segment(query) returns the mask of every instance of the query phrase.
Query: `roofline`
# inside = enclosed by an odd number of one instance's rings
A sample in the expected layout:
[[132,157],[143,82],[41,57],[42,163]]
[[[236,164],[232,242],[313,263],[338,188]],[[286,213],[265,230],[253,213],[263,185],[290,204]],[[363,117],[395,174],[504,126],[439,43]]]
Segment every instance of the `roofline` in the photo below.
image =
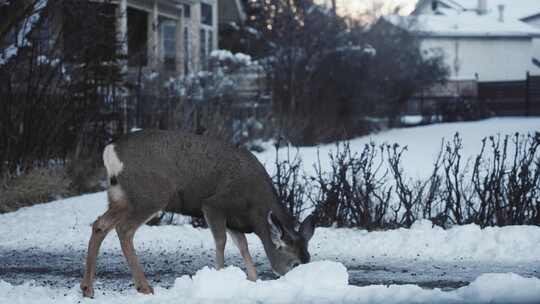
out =
[[[467,10],[467,8],[463,6],[459,3],[455,1],[451,0],[439,0],[437,1],[443,2],[447,5],[450,6],[454,5],[454,6],[458,7],[462,10]],[[418,1],[414,9],[411,13],[411,15],[415,14],[420,6],[430,0],[421,0],[419,1]]]
[[419,7],[425,3],[425,2],[429,0],[420,0],[420,2],[419,0],[415,6],[414,10],[410,13],[410,15],[414,15],[417,11]]
[[520,21],[524,21],[525,22],[532,19],[540,17],[540,11],[539,13],[535,13],[535,14],[524,17],[519,19]]
[[495,38],[516,38],[514,39],[524,38],[531,39],[536,38],[540,38],[540,33],[500,33],[502,34],[494,33],[463,33],[441,32],[429,32],[425,31],[419,32],[417,30],[414,34],[420,37],[429,38],[429,37],[440,38],[482,38],[486,39]]

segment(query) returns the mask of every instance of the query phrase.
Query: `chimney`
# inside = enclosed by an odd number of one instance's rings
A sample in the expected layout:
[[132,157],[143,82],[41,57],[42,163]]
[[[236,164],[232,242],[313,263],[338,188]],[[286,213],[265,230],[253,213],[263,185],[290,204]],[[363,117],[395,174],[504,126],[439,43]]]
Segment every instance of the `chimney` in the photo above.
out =
[[478,15],[485,15],[487,12],[487,0],[478,0],[478,6],[477,11]]
[[499,18],[499,22],[504,22],[504,17],[505,5],[501,4],[499,6],[498,4]]

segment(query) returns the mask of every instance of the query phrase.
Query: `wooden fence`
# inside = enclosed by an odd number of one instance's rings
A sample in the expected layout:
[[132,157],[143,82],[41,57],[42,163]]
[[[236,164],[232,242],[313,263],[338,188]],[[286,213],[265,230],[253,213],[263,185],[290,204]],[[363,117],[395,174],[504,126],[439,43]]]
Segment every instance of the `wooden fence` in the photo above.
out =
[[431,95],[419,95],[410,99],[405,109],[405,114],[410,115],[417,115],[436,114],[445,109],[459,107],[473,107],[490,113],[497,116],[527,116],[540,115],[540,76],[527,75],[526,79],[521,81],[477,82],[477,95],[455,95],[451,96]]

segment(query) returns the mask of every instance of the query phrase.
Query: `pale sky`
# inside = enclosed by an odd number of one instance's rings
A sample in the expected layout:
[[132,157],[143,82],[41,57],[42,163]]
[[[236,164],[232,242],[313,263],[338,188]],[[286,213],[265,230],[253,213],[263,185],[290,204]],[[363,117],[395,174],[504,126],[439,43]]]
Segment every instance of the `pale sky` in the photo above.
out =
[[[402,13],[409,13],[413,9],[415,4],[418,0],[337,0],[337,4],[339,13],[345,15],[349,15],[353,16],[361,14],[366,12],[366,10],[373,10],[374,7],[378,7],[382,6],[382,9],[388,12],[392,12],[396,6],[402,7]],[[332,0],[318,0],[323,3],[325,2],[330,3]]]

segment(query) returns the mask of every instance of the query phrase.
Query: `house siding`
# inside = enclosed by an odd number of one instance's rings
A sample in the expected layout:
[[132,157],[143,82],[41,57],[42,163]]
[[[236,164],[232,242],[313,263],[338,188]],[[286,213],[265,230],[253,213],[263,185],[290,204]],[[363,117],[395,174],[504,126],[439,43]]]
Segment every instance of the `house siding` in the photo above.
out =
[[531,59],[533,54],[533,46],[531,38],[476,38],[458,37],[454,38],[448,37],[425,37],[421,39],[421,46],[423,50],[432,50],[437,49],[443,52],[445,56],[445,62],[450,69],[452,80],[478,79],[480,81],[499,81],[522,80],[526,78],[526,72],[536,70],[532,63]]

